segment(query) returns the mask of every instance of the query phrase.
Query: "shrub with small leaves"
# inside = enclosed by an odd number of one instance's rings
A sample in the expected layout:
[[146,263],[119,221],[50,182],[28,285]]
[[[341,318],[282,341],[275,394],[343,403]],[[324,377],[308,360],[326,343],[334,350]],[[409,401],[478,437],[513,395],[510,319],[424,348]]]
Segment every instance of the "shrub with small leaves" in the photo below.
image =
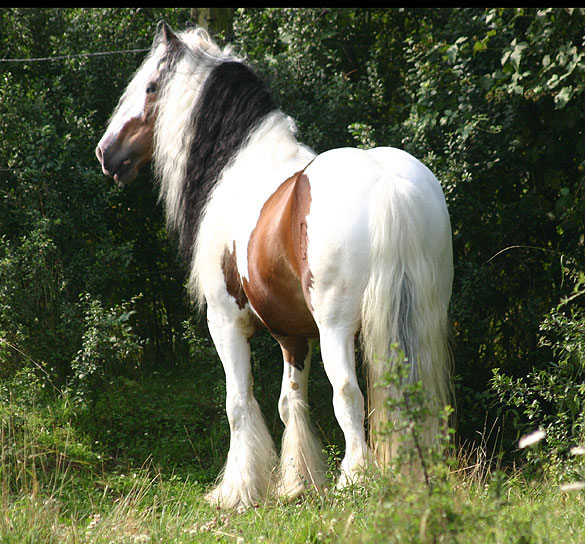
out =
[[546,433],[546,438],[538,448],[526,450],[529,463],[553,472],[562,474],[561,466],[569,470],[576,462],[570,455],[571,450],[585,440],[585,310],[572,304],[585,293],[585,276],[581,274],[572,274],[576,281],[572,294],[564,299],[542,322],[540,344],[551,350],[554,360],[543,368],[536,369],[522,377],[513,377],[496,368],[490,384],[500,403],[515,420],[514,424],[519,436],[539,427]]
[[145,341],[139,338],[133,329],[129,319],[135,314],[133,307],[141,295],[134,297],[129,301],[106,309],[100,300],[91,298],[87,293],[80,298],[85,306],[85,331],[83,335],[82,348],[78,352],[72,363],[73,378],[72,382],[74,395],[78,401],[85,402],[92,399],[96,390],[108,377],[134,373],[139,370],[142,357],[142,351]]

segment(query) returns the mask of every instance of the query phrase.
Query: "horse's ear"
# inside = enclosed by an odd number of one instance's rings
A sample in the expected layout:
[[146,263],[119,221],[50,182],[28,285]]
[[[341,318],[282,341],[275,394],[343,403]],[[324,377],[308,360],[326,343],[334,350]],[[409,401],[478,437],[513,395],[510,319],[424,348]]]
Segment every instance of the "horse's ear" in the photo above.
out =
[[162,32],[163,42],[167,46],[178,41],[178,37],[174,33],[168,24],[164,21],[160,21],[157,26],[158,26],[157,31]]

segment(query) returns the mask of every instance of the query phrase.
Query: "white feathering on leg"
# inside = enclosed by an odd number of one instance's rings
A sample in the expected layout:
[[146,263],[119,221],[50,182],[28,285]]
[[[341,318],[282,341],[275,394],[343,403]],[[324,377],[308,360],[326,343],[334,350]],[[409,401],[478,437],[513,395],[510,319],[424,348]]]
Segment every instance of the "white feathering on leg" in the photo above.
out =
[[319,491],[322,487],[324,482],[325,466],[320,442],[310,427],[308,406],[303,400],[297,397],[291,397],[288,402],[288,417],[282,441],[282,447],[279,471],[279,484],[277,490],[278,494],[291,500],[297,497],[307,488],[314,487]]
[[209,502],[225,508],[234,508],[239,507],[248,508],[253,506],[266,497],[273,481],[277,457],[272,439],[265,424],[257,402],[253,399],[248,402],[247,411],[243,411],[238,423],[238,428],[232,434],[230,448],[226,464],[220,476],[220,484],[205,496]]

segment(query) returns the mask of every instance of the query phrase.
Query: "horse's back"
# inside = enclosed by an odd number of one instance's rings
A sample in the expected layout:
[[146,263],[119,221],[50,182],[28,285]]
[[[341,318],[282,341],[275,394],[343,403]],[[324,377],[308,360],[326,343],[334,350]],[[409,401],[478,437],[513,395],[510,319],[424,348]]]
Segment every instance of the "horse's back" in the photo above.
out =
[[319,199],[332,211],[340,211],[345,219],[369,212],[366,208],[375,194],[376,186],[383,184],[392,184],[400,187],[401,192],[407,192],[411,197],[420,199],[421,211],[429,213],[428,222],[434,222],[434,229],[440,223],[444,223],[449,221],[443,192],[439,182],[431,171],[420,161],[405,151],[389,147],[380,147],[367,150],[352,148],[341,148],[328,151],[318,155],[305,171],[311,182],[312,206],[318,205]]

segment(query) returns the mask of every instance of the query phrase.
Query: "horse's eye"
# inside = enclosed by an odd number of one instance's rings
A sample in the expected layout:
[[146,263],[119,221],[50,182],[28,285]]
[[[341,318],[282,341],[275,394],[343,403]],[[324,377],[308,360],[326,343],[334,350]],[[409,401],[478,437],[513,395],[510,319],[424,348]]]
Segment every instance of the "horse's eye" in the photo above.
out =
[[157,92],[157,84],[154,82],[150,82],[152,83],[149,83],[146,89],[146,94],[152,94]]

